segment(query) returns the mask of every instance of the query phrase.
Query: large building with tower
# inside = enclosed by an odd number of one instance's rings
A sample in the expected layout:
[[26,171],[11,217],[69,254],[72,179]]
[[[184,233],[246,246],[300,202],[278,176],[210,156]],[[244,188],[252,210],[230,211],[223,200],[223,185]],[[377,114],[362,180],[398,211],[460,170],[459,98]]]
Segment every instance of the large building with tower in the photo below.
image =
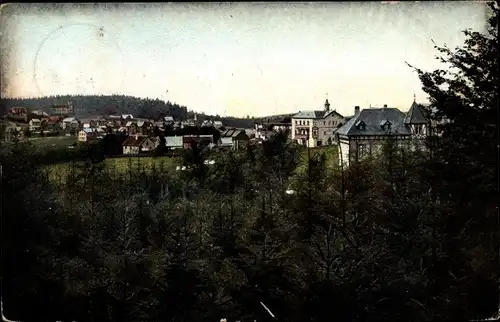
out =
[[335,109],[331,110],[329,102],[327,98],[324,104],[324,109],[320,110],[314,110],[300,111],[291,117],[291,137],[293,141],[301,145],[312,147],[327,145],[331,145],[335,143],[335,131],[347,121],[341,114],[335,111]]
[[396,108],[391,108],[386,105],[382,107],[371,107],[360,111],[359,107],[355,107],[354,116],[336,131],[336,139],[339,149],[340,164],[346,167],[354,162],[375,154],[380,151],[384,143],[389,138],[397,139],[401,142],[411,143],[412,146],[422,146],[424,138],[428,135],[430,123],[422,106],[423,105],[416,103],[415,98],[407,114]]

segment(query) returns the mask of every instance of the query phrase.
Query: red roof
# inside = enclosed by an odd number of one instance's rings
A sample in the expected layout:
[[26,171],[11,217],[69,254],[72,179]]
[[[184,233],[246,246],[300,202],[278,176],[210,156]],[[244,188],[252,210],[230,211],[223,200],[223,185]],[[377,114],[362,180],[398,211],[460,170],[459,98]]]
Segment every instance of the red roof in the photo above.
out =
[[27,109],[23,107],[14,107],[10,108],[9,112],[12,114],[20,114],[27,113]]
[[62,118],[59,116],[50,116],[50,117],[46,119],[47,124],[57,124]]

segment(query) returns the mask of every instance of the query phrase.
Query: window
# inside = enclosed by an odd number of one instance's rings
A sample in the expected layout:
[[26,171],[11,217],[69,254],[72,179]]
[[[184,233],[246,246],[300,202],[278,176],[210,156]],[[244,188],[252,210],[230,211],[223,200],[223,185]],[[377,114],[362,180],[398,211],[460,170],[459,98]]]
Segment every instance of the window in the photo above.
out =
[[324,135],[327,135],[327,131],[325,129],[324,131]]
[[310,121],[307,121],[307,125],[310,125]]
[[361,121],[357,121],[355,125],[357,129],[361,131],[365,130],[365,124],[364,122],[360,120]]
[[323,121],[323,125],[326,125],[326,121]]
[[366,151],[367,153],[366,146],[365,144],[359,144],[358,147],[358,154],[360,158],[362,158],[366,156]]

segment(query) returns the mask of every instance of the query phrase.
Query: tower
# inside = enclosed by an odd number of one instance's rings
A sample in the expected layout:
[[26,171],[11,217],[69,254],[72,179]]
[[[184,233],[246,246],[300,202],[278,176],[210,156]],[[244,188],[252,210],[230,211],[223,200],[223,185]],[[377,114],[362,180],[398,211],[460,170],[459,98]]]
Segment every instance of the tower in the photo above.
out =
[[325,110],[327,113],[330,109],[330,104],[328,100],[328,92],[326,95],[326,99],[324,105]]

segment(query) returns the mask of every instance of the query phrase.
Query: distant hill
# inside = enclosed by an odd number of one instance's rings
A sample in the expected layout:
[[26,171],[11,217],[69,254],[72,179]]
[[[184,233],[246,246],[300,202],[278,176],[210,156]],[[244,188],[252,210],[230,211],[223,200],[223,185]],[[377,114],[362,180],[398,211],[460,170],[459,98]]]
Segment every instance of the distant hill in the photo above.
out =
[[292,113],[290,114],[285,114],[268,116],[260,117],[254,119],[255,122],[267,122],[268,120],[272,122],[273,121],[280,121],[286,118],[289,118],[295,114],[296,113]]
[[[131,114],[135,117],[152,118],[158,118],[164,116],[172,116],[176,120],[182,121],[194,117],[194,111],[188,111],[187,107],[168,101],[166,102],[158,99],[140,98],[131,96],[119,95],[59,95],[39,98],[2,98],[0,101],[0,115],[5,115],[11,107],[25,107],[31,110],[40,110],[48,113],[52,113],[51,106],[59,104],[67,104],[70,100],[74,106],[75,115],[80,117],[91,116],[117,114]],[[222,121],[225,126],[230,127],[253,127],[253,123],[252,119],[244,118],[226,117],[206,115],[202,113],[196,113],[199,120],[210,119]]]

